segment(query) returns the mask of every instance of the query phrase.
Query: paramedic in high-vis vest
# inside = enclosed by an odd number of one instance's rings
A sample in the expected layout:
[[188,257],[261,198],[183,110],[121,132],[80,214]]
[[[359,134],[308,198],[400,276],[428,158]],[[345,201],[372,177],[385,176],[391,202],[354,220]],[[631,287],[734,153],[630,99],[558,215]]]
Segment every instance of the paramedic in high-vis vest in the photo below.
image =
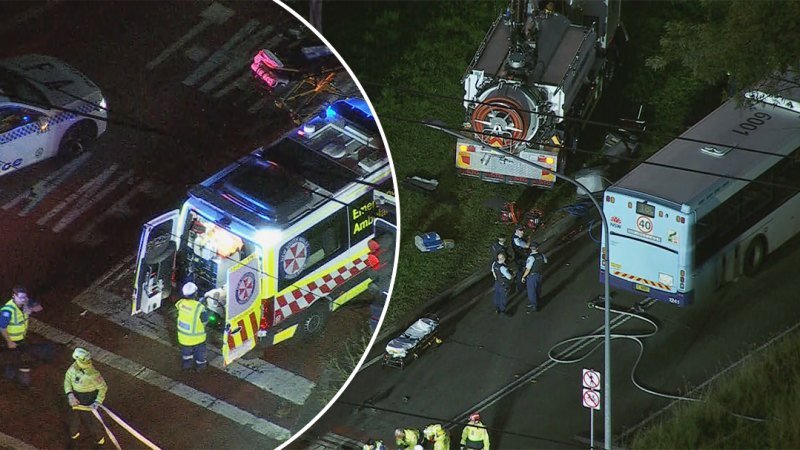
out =
[[86,407],[94,409],[103,404],[107,391],[107,385],[101,374],[93,365],[90,352],[80,347],[74,350],[72,356],[75,362],[68,369],[64,378],[64,390],[71,408],[69,424],[70,442],[70,448],[74,445],[80,437],[80,429],[81,421],[88,428],[94,442],[95,447],[103,446],[105,442],[105,433],[100,423]]
[[20,353],[26,350],[25,338],[27,334],[30,313],[42,311],[42,306],[33,301],[29,300],[26,289],[22,287],[15,287],[12,291],[12,297],[0,310],[0,331],[8,348],[17,353],[15,360],[19,362],[6,365],[4,369],[4,376],[8,379],[16,379],[23,387],[28,387],[31,381],[30,366],[26,363],[21,361]]
[[205,306],[197,300],[197,287],[193,282],[188,282],[182,287],[183,298],[175,304],[178,310],[177,321],[177,330],[178,342],[181,350],[182,364],[182,370],[191,370],[193,365],[198,372],[203,370],[207,367],[206,348],[206,333],[205,326],[208,321],[208,313]]
[[489,450],[490,446],[488,432],[481,421],[479,413],[475,412],[469,416],[469,421],[463,430],[460,445],[461,450],[469,449],[484,450]]
[[448,432],[443,428],[441,424],[432,424],[425,428],[423,432],[425,438],[429,441],[433,441],[433,450],[450,450],[450,437]]

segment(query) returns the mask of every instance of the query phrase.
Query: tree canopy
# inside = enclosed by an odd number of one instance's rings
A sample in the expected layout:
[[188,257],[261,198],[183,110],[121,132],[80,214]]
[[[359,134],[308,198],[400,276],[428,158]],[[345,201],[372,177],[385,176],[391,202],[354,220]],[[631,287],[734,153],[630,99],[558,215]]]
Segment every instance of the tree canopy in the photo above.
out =
[[736,0],[732,1],[700,0],[686,6],[690,13],[681,18],[666,23],[665,33],[660,41],[660,53],[648,59],[647,65],[656,70],[664,70],[671,64],[681,64],[690,69],[697,78],[708,83],[720,83],[730,76],[737,91],[741,91],[775,75],[800,70],[800,1],[788,0]]

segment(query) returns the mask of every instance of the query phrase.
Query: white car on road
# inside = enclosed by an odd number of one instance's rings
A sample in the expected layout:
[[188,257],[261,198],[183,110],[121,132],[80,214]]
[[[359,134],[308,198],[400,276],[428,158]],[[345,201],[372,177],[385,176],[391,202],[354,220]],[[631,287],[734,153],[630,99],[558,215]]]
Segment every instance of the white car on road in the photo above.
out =
[[67,64],[55,58],[41,55],[24,55],[0,61],[0,177],[21,168],[55,156],[70,158],[82,152],[86,146],[106,130],[106,102],[99,88],[83,74]]

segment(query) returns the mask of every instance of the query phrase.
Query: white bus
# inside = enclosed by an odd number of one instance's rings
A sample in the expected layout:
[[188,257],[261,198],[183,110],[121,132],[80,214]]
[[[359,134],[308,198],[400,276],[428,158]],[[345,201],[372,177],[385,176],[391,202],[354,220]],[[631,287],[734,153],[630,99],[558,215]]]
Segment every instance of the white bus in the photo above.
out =
[[[800,197],[798,190],[780,186],[800,186],[800,85],[787,82],[776,90],[780,97],[753,90],[747,94],[749,101],[740,105],[732,98],[647,160],[651,163],[682,167],[706,173],[693,172],[649,164],[641,164],[606,190],[603,209],[610,226],[609,256],[611,285],[682,306],[707,297],[726,283],[734,280],[742,274],[753,274],[759,269],[768,255],[800,231]],[[601,260],[601,281],[604,274]]]

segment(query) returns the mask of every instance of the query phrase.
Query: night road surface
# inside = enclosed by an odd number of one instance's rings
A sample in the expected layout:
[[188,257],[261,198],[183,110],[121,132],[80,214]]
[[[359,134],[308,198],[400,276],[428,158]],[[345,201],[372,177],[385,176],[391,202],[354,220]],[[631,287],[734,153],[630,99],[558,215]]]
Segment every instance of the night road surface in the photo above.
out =
[[[333,313],[323,334],[306,340],[296,338],[261,352],[255,351],[223,370],[217,349],[209,354],[211,366],[205,374],[181,373],[171,305],[166,303],[159,314],[130,318],[130,302],[140,230],[145,222],[181,204],[189,187],[258,147],[267,144],[294,126],[290,116],[274,107],[274,101],[253,79],[249,66],[255,52],[264,47],[281,48],[314,41],[313,34],[273,2],[222,3],[218,2],[52,2],[0,3],[0,58],[32,53],[55,56],[78,69],[101,88],[109,108],[108,128],[91,149],[71,162],[49,160],[0,178],[0,293],[6,301],[14,285],[23,284],[45,309],[31,318],[29,341],[56,343],[56,360],[34,368],[32,389],[23,391],[10,381],[1,380],[0,447],[16,440],[38,448],[67,448],[67,404],[61,387],[72,349],[80,344],[93,352],[97,366],[110,385],[106,405],[161,448],[273,448],[306,423],[321,407],[320,380],[325,379],[328,355],[336,353],[355,330],[354,323],[366,324],[371,313],[365,303]],[[112,429],[125,449],[140,447],[126,432],[114,424]],[[324,93],[311,106],[340,98]],[[352,83],[344,79],[338,87],[352,95]]]
[[[550,263],[544,277],[543,296],[538,314],[525,315],[526,298],[512,297],[510,319],[494,315],[488,280],[453,299],[439,313],[448,319],[440,328],[441,345],[430,349],[402,370],[375,364],[361,371],[330,410],[292,448],[335,448],[331,442],[355,442],[373,438],[391,442],[394,428],[409,426],[423,428],[428,424],[451,420],[465,422],[464,415],[480,409],[483,423],[490,429],[492,448],[513,449],[552,448],[589,448],[590,410],[582,406],[582,369],[591,368],[603,374],[602,339],[596,342],[601,347],[578,363],[558,364],[548,362],[548,350],[559,341],[594,332],[602,335],[603,309],[589,309],[586,302],[602,294],[602,284],[598,283],[599,246],[584,236],[549,257]],[[704,382],[774,336],[799,323],[800,314],[796,301],[796,268],[800,262],[800,238],[796,238],[770,256],[758,277],[742,277],[714,299],[681,309],[668,304],[646,302],[642,315],[654,321],[660,329],[654,336],[643,339],[644,353],[635,374],[637,382],[650,390],[677,395]],[[639,345],[629,338],[612,341],[612,362],[613,428],[616,438],[672,401],[644,393],[631,383],[631,371],[639,353]],[[614,327],[618,319],[612,314],[612,333],[649,334],[653,327],[635,318]],[[612,306],[626,311],[644,298],[613,290]],[[603,412],[602,408],[594,413],[595,441],[602,446]],[[376,343],[367,360],[382,354],[386,341]],[[460,438],[462,426],[454,427],[453,442]],[[481,403],[492,396],[495,402]]]

